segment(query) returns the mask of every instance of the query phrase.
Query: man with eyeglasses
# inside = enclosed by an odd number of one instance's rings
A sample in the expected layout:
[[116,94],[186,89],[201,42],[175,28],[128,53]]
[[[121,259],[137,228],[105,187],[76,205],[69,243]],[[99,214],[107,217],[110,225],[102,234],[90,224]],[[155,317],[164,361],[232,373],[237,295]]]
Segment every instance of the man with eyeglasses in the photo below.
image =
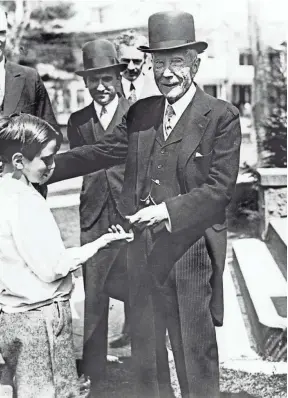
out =
[[115,44],[120,62],[126,63],[127,67],[122,74],[121,83],[124,96],[132,104],[141,99],[149,96],[161,94],[156,86],[153,75],[147,66],[147,54],[138,50],[139,45],[147,45],[147,39],[143,36],[137,34],[133,31],[129,31],[116,38],[114,42]]
[[[71,114],[68,122],[67,133],[71,149],[94,143],[111,133],[116,125],[120,123],[124,114],[128,111],[130,105],[128,101],[116,91],[119,86],[120,72],[126,68],[126,64],[118,62],[116,51],[112,43],[106,40],[99,39],[88,42],[82,47],[84,69],[75,73],[82,76],[92,98],[92,102],[87,106]],[[85,294],[84,341],[83,358],[81,362],[80,371],[91,378],[92,388],[100,380],[104,378],[106,365],[108,326],[109,292],[103,292],[103,286],[107,275],[112,264],[118,255],[122,259],[118,248],[100,252],[85,263],[83,267]],[[84,176],[82,189],[80,197],[80,239],[82,245],[93,241],[107,231],[109,226],[115,223],[115,216],[124,177],[124,164]],[[111,296],[122,299],[114,290]],[[125,267],[124,260],[120,267]]]

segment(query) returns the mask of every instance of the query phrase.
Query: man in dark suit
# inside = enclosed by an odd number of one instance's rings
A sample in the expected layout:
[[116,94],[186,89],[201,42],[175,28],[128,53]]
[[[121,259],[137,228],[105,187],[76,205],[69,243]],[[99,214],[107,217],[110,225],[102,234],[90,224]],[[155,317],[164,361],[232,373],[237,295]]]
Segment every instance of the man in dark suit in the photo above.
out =
[[149,47],[139,47],[142,51],[152,53],[155,81],[163,95],[141,100],[132,105],[120,125],[108,136],[93,146],[86,146],[58,156],[56,160],[56,169],[51,181],[69,178],[126,160],[125,175],[119,214],[134,227],[135,241],[127,246],[127,268],[131,314],[132,353],[137,389],[136,396],[140,398],[167,397],[171,394],[168,362],[164,333],[168,329],[182,395],[186,398],[219,398],[219,375],[218,352],[214,326],[223,325],[223,288],[222,277],[226,252],[226,209],[231,199],[238,173],[241,133],[238,110],[230,104],[205,94],[193,81],[199,67],[200,61],[197,55],[206,49],[208,43],[196,41],[193,16],[183,12],[160,12],[149,17]]
[[59,130],[47,91],[39,75],[35,69],[19,65],[15,63],[6,60],[5,56],[6,36],[8,27],[7,26],[7,20],[5,11],[0,6],[0,114],[6,116],[15,113],[28,113],[39,117],[45,120],[58,130]]
[[[117,93],[117,87],[121,72],[126,68],[126,64],[118,63],[116,51],[113,44],[106,40],[101,39],[88,42],[82,47],[84,70],[75,73],[82,76],[93,100],[89,105],[71,115],[68,122],[67,133],[71,149],[85,145],[93,144],[102,139],[114,129],[121,121],[124,114],[128,111],[130,104],[121,94]],[[107,350],[109,296],[102,291],[103,278],[102,267],[106,269],[112,264],[118,253],[118,249],[114,250],[106,251],[104,255],[96,255],[86,262],[83,268],[84,274],[85,296],[84,341],[83,359],[81,369],[84,374],[90,376],[93,384],[103,377],[105,373]],[[109,226],[114,224],[117,207],[124,179],[124,164],[113,166],[108,170],[103,169],[84,177],[80,199],[80,212],[81,244],[85,244],[95,240],[108,231]],[[93,333],[89,332],[93,329]]]
[[[147,38],[131,30],[119,36],[114,41],[115,45],[120,62],[126,63],[127,67],[121,74],[121,90],[125,98],[132,104],[141,99],[151,96],[161,94],[156,85],[153,74],[148,69],[146,63],[148,55],[138,50],[139,45],[148,43]],[[127,303],[125,303],[125,321],[123,326],[121,335],[109,344],[111,348],[117,348],[122,347],[130,343],[129,307]]]

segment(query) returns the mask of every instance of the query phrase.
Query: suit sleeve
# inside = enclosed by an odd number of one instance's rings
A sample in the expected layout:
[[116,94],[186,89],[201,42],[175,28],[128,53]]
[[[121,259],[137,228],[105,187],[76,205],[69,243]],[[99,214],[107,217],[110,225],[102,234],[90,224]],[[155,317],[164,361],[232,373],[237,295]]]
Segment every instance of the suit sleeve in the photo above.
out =
[[180,232],[186,229],[203,233],[208,228],[215,224],[224,223],[223,215],[231,199],[236,183],[239,167],[239,162],[241,138],[241,130],[239,117],[239,113],[228,105],[219,121],[219,126],[216,133],[214,141],[213,152],[209,170],[209,174],[206,181],[202,186],[192,189],[187,193],[183,195],[171,198],[165,202],[169,213],[171,225],[172,233]]
[[67,137],[69,142],[70,148],[71,149],[85,145],[85,143],[81,135],[77,126],[73,122],[71,116],[68,121],[67,128]]
[[56,155],[55,160],[55,169],[51,177],[48,182],[49,184],[71,178],[82,176],[102,169],[106,169],[112,166],[125,163],[128,147],[127,116],[125,115],[122,120],[121,124],[115,127],[111,133],[105,135],[104,138],[91,145],[85,145],[80,147],[76,147],[69,151]]
[[36,106],[35,111],[35,115],[51,124],[57,131],[61,132],[60,128],[56,120],[52,106],[49,97],[48,93],[41,78],[37,72],[36,73],[36,96],[35,100]]

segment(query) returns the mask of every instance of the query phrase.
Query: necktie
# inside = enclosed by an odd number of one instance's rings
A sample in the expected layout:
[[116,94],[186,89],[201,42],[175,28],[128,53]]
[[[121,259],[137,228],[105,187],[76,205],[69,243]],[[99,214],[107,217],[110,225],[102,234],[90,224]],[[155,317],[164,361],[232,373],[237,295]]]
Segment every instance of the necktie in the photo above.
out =
[[175,112],[173,108],[169,103],[168,106],[167,106],[164,118],[164,140],[167,140],[172,130],[172,126],[171,122],[174,116],[175,116]]
[[105,106],[102,106],[102,108],[100,113],[100,117],[101,119],[103,115],[107,114],[107,110]]
[[135,87],[133,83],[131,83],[130,88],[130,94],[128,98],[128,99],[131,104],[135,103],[137,100]]

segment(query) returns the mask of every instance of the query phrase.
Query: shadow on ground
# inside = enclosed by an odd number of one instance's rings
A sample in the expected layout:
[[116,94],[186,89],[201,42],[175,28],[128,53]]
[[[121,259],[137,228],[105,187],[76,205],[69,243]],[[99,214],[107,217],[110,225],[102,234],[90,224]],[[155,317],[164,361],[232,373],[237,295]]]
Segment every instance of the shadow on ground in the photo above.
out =
[[[126,358],[121,358],[122,364],[114,364],[110,363],[108,366],[107,379],[101,382],[97,385],[97,389],[91,392],[91,396],[88,398],[135,398],[134,391],[133,377],[131,365],[131,358],[124,357]],[[251,395],[244,391],[242,392],[233,393],[225,392],[221,392],[220,398],[259,398],[259,395]],[[180,394],[176,390],[175,394],[175,398],[181,398]]]

